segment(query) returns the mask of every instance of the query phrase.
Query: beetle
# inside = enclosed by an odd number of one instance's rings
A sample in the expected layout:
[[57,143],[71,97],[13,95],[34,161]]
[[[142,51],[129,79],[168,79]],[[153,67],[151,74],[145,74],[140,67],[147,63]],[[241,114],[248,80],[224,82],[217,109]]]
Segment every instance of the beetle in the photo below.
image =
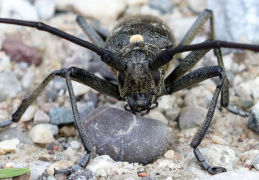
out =
[[[93,43],[75,37],[55,28],[40,22],[26,21],[0,18],[0,23],[4,23],[30,27],[47,32],[65,39],[94,52],[101,57],[101,60],[109,66],[117,76],[118,84],[106,81],[87,71],[76,67],[71,67],[67,69],[55,70],[46,77],[39,87],[26,97],[16,111],[12,115],[11,119],[0,122],[0,127],[4,127],[18,121],[26,110],[44,88],[56,75],[66,79],[66,81],[69,93],[76,127],[85,149],[86,153],[76,166],[71,169],[59,172],[71,173],[81,166],[86,166],[94,150],[90,140],[81,123],[71,82],[73,80],[86,85],[104,94],[115,98],[120,101],[126,101],[125,110],[143,115],[147,113],[158,106],[156,99],[161,96],[166,95],[170,95],[177,91],[186,88],[210,78],[215,77],[219,77],[219,81],[217,85],[212,99],[203,125],[193,139],[191,143],[195,155],[201,166],[211,174],[221,173],[227,170],[222,167],[211,167],[204,159],[198,148],[210,125],[219,95],[221,92],[221,105],[230,111],[245,117],[249,115],[248,114],[233,108],[229,105],[229,85],[222,57],[220,48],[225,48],[244,49],[259,52],[259,46],[247,44],[234,43],[223,41],[217,41],[215,37],[213,11],[206,9],[198,18],[184,37],[180,44],[176,46],[173,34],[168,26],[156,17],[145,15],[138,15],[126,18],[115,27],[111,34],[107,37],[105,43],[99,35],[106,36],[102,32],[93,28],[80,16],[77,17],[77,22],[91,39]],[[214,66],[205,67],[189,72],[192,67],[212,48],[219,64]],[[202,43],[189,45],[202,28],[201,27],[210,19],[211,31],[210,39]],[[178,53],[186,52],[191,51],[166,78],[165,73],[170,62],[176,59]]]

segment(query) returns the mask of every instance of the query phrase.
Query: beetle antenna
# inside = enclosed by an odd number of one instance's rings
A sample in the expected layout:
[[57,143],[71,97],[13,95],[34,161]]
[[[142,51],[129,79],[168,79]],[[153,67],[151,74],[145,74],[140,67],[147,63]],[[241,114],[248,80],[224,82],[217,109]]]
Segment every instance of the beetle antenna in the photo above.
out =
[[29,21],[18,20],[14,19],[0,18],[0,23],[10,24],[35,28],[41,31],[45,31],[62,38],[74,43],[80,46],[88,49],[94,52],[98,55],[101,56],[102,61],[119,71],[124,71],[125,69],[125,63],[124,65],[115,54],[110,51],[106,50],[95,45],[87,41],[81,39],[62,31],[58,29],[48,25],[41,22]]
[[252,51],[259,52],[259,46],[257,45],[246,44],[240,43],[234,43],[225,41],[221,41],[217,40],[217,41],[210,40],[208,41],[204,41],[206,42],[196,44],[188,45],[177,46],[177,47],[171,49],[167,49],[162,51],[156,56],[154,60],[150,62],[150,65],[149,65],[151,69],[156,70],[158,69],[172,60],[175,54],[189,51],[206,49],[221,48],[228,48],[235,49],[248,50]]

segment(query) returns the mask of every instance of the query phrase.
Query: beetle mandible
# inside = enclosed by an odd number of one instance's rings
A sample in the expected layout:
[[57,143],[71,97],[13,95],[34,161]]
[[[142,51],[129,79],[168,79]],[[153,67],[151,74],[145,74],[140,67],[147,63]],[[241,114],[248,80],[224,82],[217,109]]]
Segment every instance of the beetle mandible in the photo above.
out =
[[[42,84],[23,100],[21,105],[13,114],[11,119],[0,122],[0,127],[4,127],[18,121],[26,110],[44,88],[56,75],[66,79],[76,126],[85,149],[87,153],[78,164],[81,166],[85,166],[94,150],[90,140],[82,125],[77,108],[76,101],[71,83],[71,79],[86,85],[102,93],[115,98],[121,101],[126,101],[125,110],[134,113],[139,113],[143,115],[147,113],[158,106],[156,99],[161,96],[166,95],[170,95],[177,91],[183,89],[210,78],[215,77],[219,77],[220,79],[212,98],[204,124],[193,139],[191,143],[195,156],[204,169],[208,171],[210,174],[214,174],[227,171],[222,167],[211,167],[205,160],[197,147],[201,142],[206,133],[213,116],[217,101],[221,92],[221,105],[231,111],[242,116],[247,116],[248,114],[241,111],[231,109],[229,105],[228,81],[225,70],[220,48],[225,48],[244,49],[259,52],[259,46],[247,44],[233,43],[222,41],[217,41],[215,37],[214,26],[214,18],[211,10],[204,10],[187,33],[178,46],[176,46],[173,34],[168,26],[156,17],[143,15],[139,15],[127,18],[114,28],[113,32],[108,36],[105,42],[99,37],[100,32],[92,28],[82,17],[78,16],[77,22],[91,39],[93,44],[68,34],[62,31],[40,22],[25,21],[0,18],[0,23],[12,24],[36,28],[40,30],[45,31],[60,37],[93,51],[100,56],[102,61],[109,65],[116,75],[118,80],[118,84],[108,82],[85,70],[75,67],[53,71],[42,83]],[[189,72],[192,67],[211,49],[213,49],[218,61],[218,66],[213,66],[205,67]],[[201,27],[210,19],[211,29],[211,33],[210,40],[197,44],[189,45],[199,32]],[[180,53],[188,51],[191,51],[167,77],[165,79],[165,72],[169,63]],[[72,172],[73,168],[67,171]]]

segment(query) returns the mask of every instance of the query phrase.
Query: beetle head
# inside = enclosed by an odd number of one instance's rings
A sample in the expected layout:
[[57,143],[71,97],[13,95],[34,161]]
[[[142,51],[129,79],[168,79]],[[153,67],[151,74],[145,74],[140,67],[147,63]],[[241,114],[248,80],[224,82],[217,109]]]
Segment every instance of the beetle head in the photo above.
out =
[[163,68],[159,69],[155,71],[149,68],[149,64],[151,59],[155,58],[155,53],[142,47],[138,47],[144,44],[132,44],[136,46],[132,48],[132,49],[122,56],[122,61],[126,63],[126,67],[125,71],[121,72],[117,72],[118,80],[120,91],[120,95],[125,98],[128,104],[125,107],[126,110],[134,113],[139,112],[146,111],[147,113],[152,109],[158,106],[156,100],[155,102],[156,97],[160,95],[162,90],[163,84],[164,73]]

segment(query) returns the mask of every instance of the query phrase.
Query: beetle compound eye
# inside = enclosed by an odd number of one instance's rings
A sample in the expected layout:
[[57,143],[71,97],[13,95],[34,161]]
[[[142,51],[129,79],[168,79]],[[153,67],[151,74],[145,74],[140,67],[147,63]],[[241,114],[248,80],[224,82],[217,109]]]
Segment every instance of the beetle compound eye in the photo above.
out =
[[159,70],[155,73],[154,77],[155,85],[158,85],[161,77],[160,76],[160,71]]
[[123,76],[119,74],[118,77],[118,81],[121,86],[124,86],[124,82],[125,80]]

